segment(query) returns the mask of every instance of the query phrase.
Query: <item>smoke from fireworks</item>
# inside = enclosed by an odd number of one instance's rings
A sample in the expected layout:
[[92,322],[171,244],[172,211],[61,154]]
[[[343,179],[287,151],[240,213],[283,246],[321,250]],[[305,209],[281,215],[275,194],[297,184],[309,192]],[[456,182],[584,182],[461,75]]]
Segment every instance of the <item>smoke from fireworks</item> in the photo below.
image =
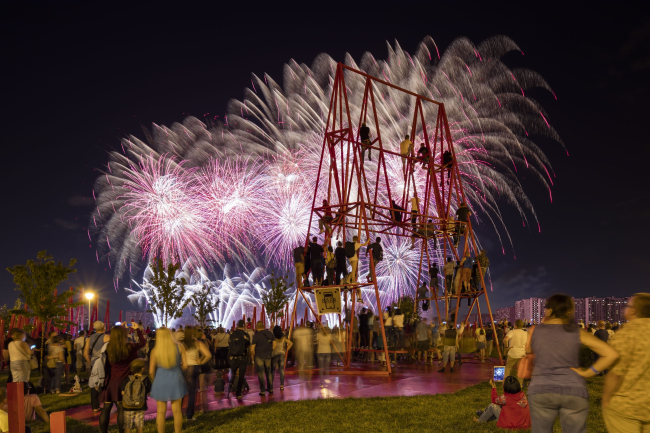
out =
[[[291,250],[317,229],[315,220],[308,226],[336,62],[322,53],[310,67],[292,61],[285,65],[283,87],[268,77],[253,76],[252,88],[245,90],[244,100],[231,100],[223,123],[206,125],[192,116],[169,127],[154,125],[146,142],[132,136],[123,139],[119,149],[111,152],[105,172],[95,183],[97,207],[90,219],[97,243],[98,258],[110,262],[117,278],[135,275],[153,254],[168,260],[181,260],[189,274],[231,267],[239,272],[260,263],[287,272],[291,264]],[[427,37],[412,56],[397,45],[390,47],[387,60],[378,60],[368,52],[358,62],[346,55],[345,64],[444,103],[452,133],[462,184],[479,222],[490,222],[500,239],[508,234],[499,205],[504,203],[513,206],[527,225],[535,213],[517,177],[522,172],[550,188],[550,163],[531,137],[546,136],[562,143],[540,104],[525,95],[528,89],[538,87],[553,91],[538,73],[524,69],[510,69],[499,59],[508,52],[521,50],[507,37],[493,37],[476,46],[466,39],[458,39],[441,55],[433,39]],[[414,293],[419,260],[409,248],[410,239],[397,238],[385,241],[386,259],[376,268],[382,294],[388,302],[400,294]],[[396,149],[409,125],[414,103],[387,91],[376,96],[383,141]],[[359,118],[364,83],[351,77],[346,81],[352,119]],[[389,183],[398,193],[405,188],[400,159],[388,157]],[[223,291],[253,303],[257,300],[227,288]],[[426,112],[428,124],[435,123],[435,113]],[[425,176],[416,172],[416,184],[423,185]],[[432,252],[432,260],[440,261],[440,252]]]

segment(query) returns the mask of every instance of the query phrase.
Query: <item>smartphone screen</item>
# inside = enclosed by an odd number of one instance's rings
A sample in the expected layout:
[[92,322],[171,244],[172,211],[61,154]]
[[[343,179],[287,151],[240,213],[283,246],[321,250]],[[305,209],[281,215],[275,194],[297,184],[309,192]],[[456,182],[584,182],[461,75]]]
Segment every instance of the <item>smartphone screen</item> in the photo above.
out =
[[505,378],[505,366],[495,366],[493,369],[493,380],[496,382],[503,382]]
[[33,349],[37,346],[35,345],[33,345],[32,344],[31,349]]

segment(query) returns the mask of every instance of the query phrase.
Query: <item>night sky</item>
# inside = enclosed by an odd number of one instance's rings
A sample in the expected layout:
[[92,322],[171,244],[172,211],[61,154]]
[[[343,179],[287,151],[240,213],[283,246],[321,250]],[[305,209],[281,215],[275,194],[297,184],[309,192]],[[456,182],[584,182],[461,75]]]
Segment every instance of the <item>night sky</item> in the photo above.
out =
[[650,145],[643,132],[647,126],[650,66],[650,14],[639,7],[626,7],[620,2],[598,10],[597,4],[571,9],[570,3],[482,2],[501,6],[488,8],[459,2],[390,3],[364,2],[358,7],[345,2],[304,2],[297,6],[284,2],[213,2],[202,4],[179,2],[174,6],[140,2],[50,2],[10,1],[2,3],[0,17],[0,48],[2,55],[2,145],[5,167],[0,173],[5,192],[0,259],[0,305],[16,299],[11,275],[3,268],[24,263],[45,248],[61,261],[77,258],[79,271],[70,283],[85,285],[111,298],[111,308],[131,309],[124,292],[114,293],[110,268],[97,263],[85,230],[93,204],[92,186],[110,151],[119,147],[119,139],[129,133],[144,138],[143,129],[154,123],[170,125],[190,114],[200,118],[206,113],[222,115],[230,98],[241,98],[252,74],[268,73],[281,83],[283,64],[291,59],[308,65],[323,51],[340,60],[347,51],[357,60],[367,50],[380,59],[387,56],[387,43],[399,42],[403,49],[413,53],[426,34],[432,36],[442,51],[456,38],[465,36],[477,44],[489,36],[502,34],[511,37],[526,54],[512,53],[503,59],[510,67],[527,67],[540,73],[556,91],[557,101],[547,92],[530,92],[549,112],[549,120],[562,138],[570,155],[557,143],[545,139],[537,141],[551,161],[555,173],[552,204],[544,185],[523,181],[542,227],[523,227],[515,208],[502,205],[515,249],[505,240],[505,256],[491,228],[483,224],[478,233],[489,248],[493,291],[489,296],[494,308],[512,305],[516,299],[562,292],[577,296],[627,296],[638,291],[650,291],[645,273],[650,256],[645,247],[650,239],[650,192],[648,188]]

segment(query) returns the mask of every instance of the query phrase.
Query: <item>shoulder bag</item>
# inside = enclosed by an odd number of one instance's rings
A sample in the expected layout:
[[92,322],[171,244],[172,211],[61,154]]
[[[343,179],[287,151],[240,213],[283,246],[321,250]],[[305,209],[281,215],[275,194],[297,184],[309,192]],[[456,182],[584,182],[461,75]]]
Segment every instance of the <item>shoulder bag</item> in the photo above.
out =
[[532,352],[531,342],[532,336],[535,326],[534,326],[529,329],[528,336],[526,346],[526,355],[519,361],[517,371],[518,377],[521,379],[529,379],[532,377],[532,373],[534,365],[535,356]]

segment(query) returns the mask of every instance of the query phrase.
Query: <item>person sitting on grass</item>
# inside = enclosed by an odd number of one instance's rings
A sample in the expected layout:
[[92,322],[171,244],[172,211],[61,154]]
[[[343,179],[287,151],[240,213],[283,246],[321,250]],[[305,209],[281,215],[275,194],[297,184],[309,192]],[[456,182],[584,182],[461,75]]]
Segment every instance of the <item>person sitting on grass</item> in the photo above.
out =
[[[7,393],[7,389],[3,387],[4,388],[0,388],[0,432],[9,432],[9,419],[7,411],[8,411]],[[31,427],[25,426],[24,433],[32,433]]]
[[36,389],[34,385],[30,382],[24,382],[24,396],[25,418],[27,420],[36,420],[36,415],[38,415],[44,422],[49,423],[49,417],[47,413],[43,408],[40,399],[36,393]]
[[499,397],[494,380],[489,380],[492,387],[491,394],[491,399],[492,403],[483,411],[477,412],[478,417],[473,418],[475,422],[488,422],[494,419],[497,419],[497,427],[509,429],[531,429],[531,420],[528,402],[526,396],[522,391],[518,379],[512,376],[505,377],[503,388],[505,393]]

